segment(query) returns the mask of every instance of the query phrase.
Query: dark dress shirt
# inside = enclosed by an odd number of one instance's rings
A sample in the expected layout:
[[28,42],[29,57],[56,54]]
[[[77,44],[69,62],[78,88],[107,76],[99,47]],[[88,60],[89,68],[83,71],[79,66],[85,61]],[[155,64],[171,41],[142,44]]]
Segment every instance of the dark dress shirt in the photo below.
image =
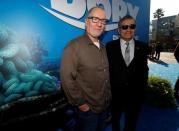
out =
[[92,111],[95,112],[101,112],[107,108],[110,102],[111,97],[111,93],[109,77],[109,69],[107,56],[105,46],[101,44],[100,43],[100,48],[99,48],[93,43],[92,42],[87,35],[83,35],[71,41],[67,46],[64,51],[64,52],[61,63],[60,71],[60,75],[62,84],[62,88],[63,88],[71,104],[78,106],[87,103]]

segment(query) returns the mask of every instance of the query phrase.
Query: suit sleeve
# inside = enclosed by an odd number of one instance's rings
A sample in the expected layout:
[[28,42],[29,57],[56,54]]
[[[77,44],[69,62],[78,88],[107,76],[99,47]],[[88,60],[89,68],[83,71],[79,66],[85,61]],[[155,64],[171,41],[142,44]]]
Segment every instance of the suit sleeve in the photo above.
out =
[[144,87],[147,87],[148,85],[148,74],[149,70],[148,65],[148,46],[144,46],[144,54],[143,67],[143,81]]

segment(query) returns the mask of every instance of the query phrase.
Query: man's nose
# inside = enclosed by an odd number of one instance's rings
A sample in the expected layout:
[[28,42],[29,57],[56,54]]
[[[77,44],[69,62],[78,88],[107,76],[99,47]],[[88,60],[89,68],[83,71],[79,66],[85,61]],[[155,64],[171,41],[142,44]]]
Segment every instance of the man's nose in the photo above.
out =
[[103,21],[98,21],[97,25],[101,27],[103,25],[102,22]]

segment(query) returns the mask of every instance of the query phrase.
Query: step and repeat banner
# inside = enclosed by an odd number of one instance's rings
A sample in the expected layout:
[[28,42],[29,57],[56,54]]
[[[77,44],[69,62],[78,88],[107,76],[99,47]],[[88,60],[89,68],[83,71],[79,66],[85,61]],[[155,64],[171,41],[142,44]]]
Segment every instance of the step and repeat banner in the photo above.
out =
[[1,0],[0,3],[0,105],[16,100],[23,97],[47,93],[57,90],[60,85],[59,71],[61,56],[64,48],[67,43],[74,38],[84,33],[85,23],[84,23],[86,15],[90,8],[97,5],[103,6],[107,14],[109,21],[106,27],[106,31],[101,38],[104,44],[107,42],[118,38],[117,23],[120,18],[128,14],[134,17],[137,21],[136,38],[144,42],[148,42],[149,26],[150,2],[149,0],[81,0]]

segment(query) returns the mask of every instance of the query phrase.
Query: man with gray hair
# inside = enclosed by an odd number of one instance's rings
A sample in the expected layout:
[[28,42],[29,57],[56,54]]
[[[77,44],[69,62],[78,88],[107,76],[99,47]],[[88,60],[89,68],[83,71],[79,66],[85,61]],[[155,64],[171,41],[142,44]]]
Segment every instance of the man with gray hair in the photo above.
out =
[[109,106],[111,98],[111,93],[109,77],[108,61],[105,46],[100,42],[99,38],[105,30],[106,18],[106,14],[103,8],[99,7],[94,7],[88,11],[89,13],[85,21],[86,30],[85,34],[73,40],[65,47],[61,63],[60,72],[60,76],[62,85],[62,89],[63,89],[69,101],[69,103],[76,107],[77,107],[78,117],[78,131],[103,131],[106,125],[105,121],[107,116],[107,110]]
[[120,35],[119,39],[107,43],[106,47],[109,63],[110,79],[112,94],[112,125],[113,131],[120,131],[120,121],[123,112],[125,117],[124,130],[122,131],[136,131],[136,126],[141,107],[142,103],[144,99],[144,92],[147,87],[148,83],[147,84],[148,76],[148,65],[147,60],[148,50],[148,46],[147,44],[137,40],[135,40],[134,35],[135,37],[136,21],[131,15],[127,15],[120,19],[118,23],[119,26],[118,29]]

